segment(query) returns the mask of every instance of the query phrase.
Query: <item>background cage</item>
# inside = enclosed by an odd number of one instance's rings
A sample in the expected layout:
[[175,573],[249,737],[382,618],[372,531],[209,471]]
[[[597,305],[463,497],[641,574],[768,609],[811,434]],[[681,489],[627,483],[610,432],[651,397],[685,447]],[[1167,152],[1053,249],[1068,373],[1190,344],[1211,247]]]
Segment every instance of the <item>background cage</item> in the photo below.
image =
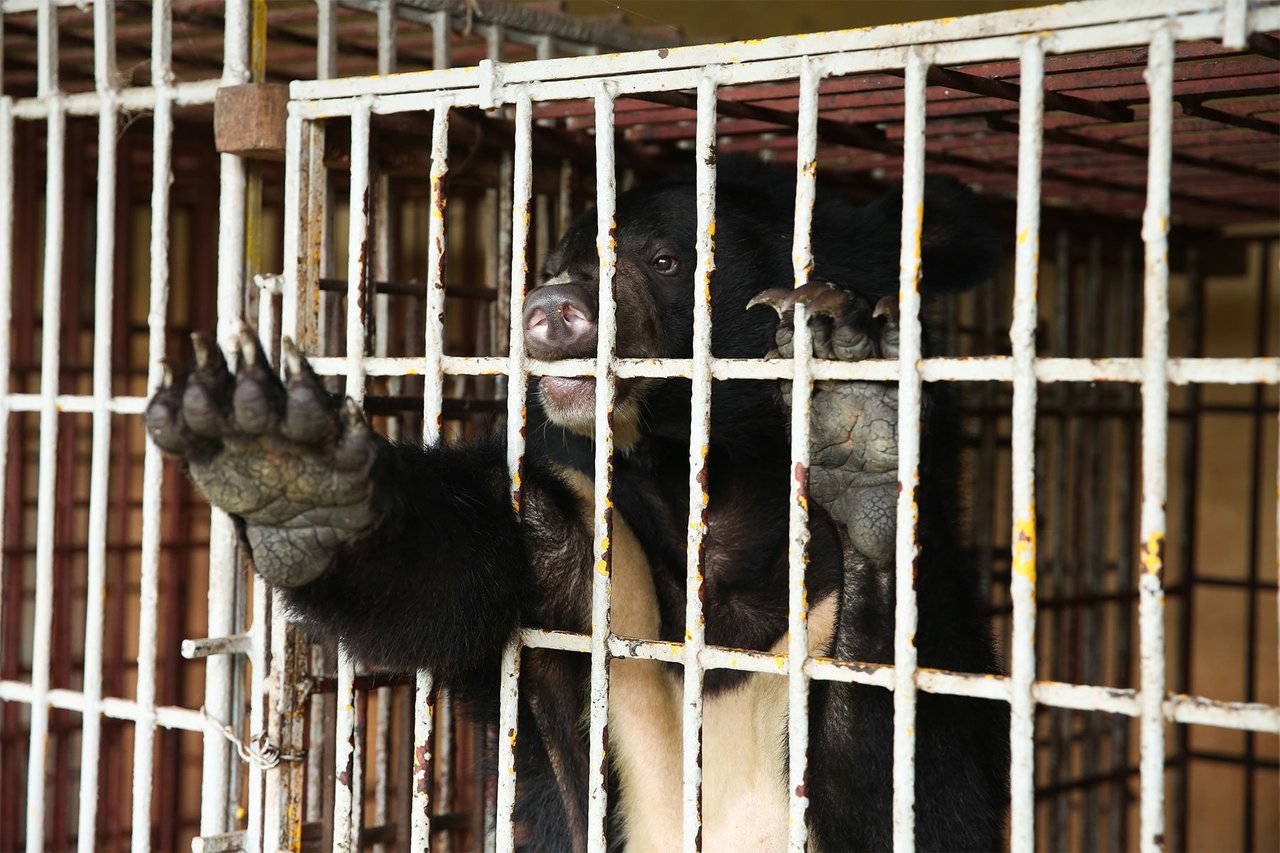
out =
[[[267,592],[237,569],[227,528],[143,442],[138,418],[162,354],[181,352],[183,332],[217,325],[222,341],[241,315],[298,334],[325,373],[348,376],[380,427],[407,440],[428,433],[438,405],[446,438],[474,432],[505,410],[513,256],[535,265],[572,215],[596,203],[598,154],[617,155],[619,188],[690,165],[706,146],[794,163],[803,137],[822,177],[856,199],[871,197],[904,170],[902,150],[917,141],[906,105],[925,106],[923,163],[977,186],[1003,223],[1010,263],[998,282],[951,306],[942,322],[960,359],[924,363],[925,381],[964,381],[971,530],[1012,678],[982,688],[947,674],[921,672],[920,689],[983,689],[1013,700],[1025,759],[1034,750],[1035,846],[1116,848],[1157,843],[1139,807],[1168,785],[1168,846],[1275,847],[1277,780],[1275,497],[1276,384],[1280,381],[1276,223],[1280,6],[1184,0],[1165,3],[1091,3],[860,32],[676,50],[669,36],[488,3],[402,2],[263,4],[164,3],[4,3],[4,99],[0,106],[1,296],[10,343],[0,356],[5,453],[4,568],[0,608],[0,785],[29,794],[0,803],[0,846],[174,848],[194,836],[205,850],[277,844],[402,847],[430,829],[437,844],[469,849],[504,831],[498,787],[479,757],[504,739],[469,726],[425,680],[359,670],[330,649],[307,647],[267,614]],[[270,159],[216,152],[209,111],[220,85],[471,65],[480,70],[294,85],[294,170]],[[1147,179],[1148,138],[1158,153],[1164,126],[1171,144],[1168,365],[1141,332],[1165,327],[1143,286],[1142,213],[1159,210],[1161,188]],[[1162,497],[1139,470],[1144,448],[1158,450],[1160,382],[1141,382],[1155,368],[1168,378],[1168,541],[1150,552],[1139,506]],[[1032,601],[1009,519],[1027,505],[1009,486],[1034,470],[1039,523],[1035,623],[1012,624]],[[1140,675],[1138,606],[1165,625],[1168,700],[1144,705]],[[1040,198],[1039,322],[1033,340],[1015,243]],[[241,740],[262,731],[292,760],[264,773],[240,760],[210,719],[226,722]],[[1013,846],[1025,849],[1031,838],[1024,765],[1015,765]],[[594,139],[602,78],[629,84],[608,101],[616,146]],[[1043,48],[1043,147],[1018,152],[1039,120],[1029,90]],[[1027,455],[1025,392],[1040,382],[1034,458]],[[1144,554],[1163,563],[1164,589],[1138,592]],[[645,52],[514,67],[509,61],[627,49]],[[371,189],[368,223],[351,216],[352,180]],[[447,127],[421,107],[442,92],[454,100]],[[699,100],[715,106],[715,134],[698,137]],[[423,334],[443,303],[442,351]],[[527,252],[520,252],[519,203],[529,193]],[[289,238],[306,263],[290,289]],[[1141,739],[1165,741],[1138,772]],[[1035,628],[1036,667],[1016,657]],[[887,380],[899,375],[890,363],[861,368]],[[374,297],[362,316],[350,283]],[[582,650],[574,637],[526,637]],[[1018,188],[1039,161],[1040,189]],[[889,686],[895,673],[884,667],[866,677]],[[440,396],[423,378],[444,370]]]

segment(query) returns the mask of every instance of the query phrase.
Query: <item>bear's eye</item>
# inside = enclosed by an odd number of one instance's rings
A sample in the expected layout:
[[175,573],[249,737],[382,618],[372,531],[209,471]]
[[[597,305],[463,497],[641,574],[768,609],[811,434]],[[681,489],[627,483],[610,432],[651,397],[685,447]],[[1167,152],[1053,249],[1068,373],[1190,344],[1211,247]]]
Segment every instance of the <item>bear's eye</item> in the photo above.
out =
[[651,264],[658,273],[664,275],[671,275],[678,269],[679,263],[675,257],[668,254],[662,254],[653,258]]

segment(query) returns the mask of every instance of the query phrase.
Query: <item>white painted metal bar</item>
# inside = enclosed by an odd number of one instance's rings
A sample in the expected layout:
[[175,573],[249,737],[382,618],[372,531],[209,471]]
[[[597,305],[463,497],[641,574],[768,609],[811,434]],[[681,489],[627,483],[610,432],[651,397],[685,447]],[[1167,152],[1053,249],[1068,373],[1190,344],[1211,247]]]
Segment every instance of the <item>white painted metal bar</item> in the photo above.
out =
[[[521,490],[525,438],[527,381],[523,327],[524,299],[529,280],[528,258],[530,211],[532,192],[532,104],[527,95],[517,96],[515,117],[511,217],[510,295],[508,304],[507,463],[510,475],[513,506],[518,514],[522,506]],[[519,632],[507,644],[502,658],[498,736],[498,770],[495,821],[497,851],[513,850],[515,845],[514,809],[516,778],[515,754],[518,732],[518,690],[521,652]]]
[[[103,641],[105,617],[106,552],[112,425],[109,401],[112,395],[112,342],[114,281],[117,125],[117,101],[115,93],[115,5],[113,0],[100,0],[93,5],[95,88],[103,103],[98,118],[97,183],[94,285],[93,394],[95,405],[92,419],[85,611],[85,640],[82,672],[86,711],[82,719],[81,756],[77,843],[81,853],[94,850],[98,797],[98,772],[100,751]],[[151,775],[152,766],[135,767],[134,777]]]
[[[346,396],[358,406],[362,406],[365,394],[365,374],[363,368],[366,342],[364,308],[364,284],[366,277],[369,240],[369,174],[370,108],[373,98],[367,97],[361,110],[353,114],[351,126],[350,188],[347,269],[346,333],[347,365]],[[356,662],[347,649],[340,647],[338,656],[333,845],[334,853],[350,853],[359,849],[360,814],[364,791],[356,789],[360,748],[356,738],[354,675]]]
[[917,624],[917,604],[914,580],[919,549],[916,534],[919,512],[918,500],[922,386],[919,363],[922,356],[919,287],[924,171],[924,144],[927,58],[919,48],[908,51],[904,89],[904,133],[899,312],[898,482],[896,568],[893,805],[894,848],[900,853],[914,848],[916,686],[917,650],[915,643]]
[[[1169,384],[1280,384],[1280,357],[1250,358],[1169,358],[1166,371]],[[1142,359],[1121,357],[1092,359],[1036,358],[1032,364],[1039,383],[1098,382],[1141,383]],[[981,357],[936,357],[921,360],[922,379],[927,382],[954,381],[1013,381],[1013,360],[1004,356]],[[840,362],[814,358],[811,363],[813,380],[891,381],[897,377],[897,366],[891,361]],[[713,379],[789,379],[793,373],[790,364],[776,360],[753,359],[710,359]],[[663,358],[645,359],[616,359],[617,377],[690,377],[693,359]],[[442,365],[445,375],[496,375],[506,372],[506,358],[443,356]],[[427,357],[369,358],[364,359],[367,375],[419,375],[430,372]],[[525,369],[532,375],[594,376],[594,362],[589,359],[568,359],[554,362],[529,361]],[[320,357],[310,360],[319,375],[345,375],[346,358]],[[91,396],[59,395],[59,409],[69,412],[91,410]],[[14,411],[38,411],[38,395],[12,393],[9,399]],[[146,399],[116,397],[115,411],[127,412],[140,411]]]
[[437,11],[432,14],[431,24],[432,38],[432,59],[433,69],[440,70],[449,68],[451,64],[451,55],[452,29],[449,11]]
[[594,98],[595,112],[597,229],[596,243],[599,263],[598,342],[596,358],[594,428],[594,569],[592,583],[587,846],[592,853],[603,853],[607,847],[607,751],[609,672],[607,641],[610,635],[612,538],[613,408],[616,383],[614,360],[616,353],[616,315],[615,292],[616,252],[615,233],[616,179],[614,137],[614,86],[609,82],[600,83]]
[[[169,223],[173,125],[172,106],[172,27],[171,0],[153,3],[152,12],[151,74],[157,97],[153,114],[150,241],[149,250],[150,276],[148,322],[148,391],[152,391],[161,385],[166,339],[166,322],[169,294]],[[138,720],[134,737],[134,768],[152,767],[156,724],[156,675],[159,574],[164,466],[162,454],[155,442],[147,441],[144,447],[138,645],[136,698],[139,706],[150,711]],[[134,774],[132,800],[132,848],[135,853],[147,853],[151,838],[152,775]]]
[[[363,80],[360,87],[380,95],[375,112],[388,113],[429,109],[426,105],[447,91],[459,107],[481,105],[477,69],[449,69],[449,77],[422,82],[425,91],[382,95],[385,80],[398,82],[409,75]],[[1148,41],[1165,19],[1136,18],[1122,22],[1047,33],[1043,36],[1047,52],[1062,53],[1130,46]],[[525,83],[534,101],[580,98],[588,82],[565,74],[566,79],[551,79],[527,62],[504,66],[503,87],[484,94],[505,103],[517,84]],[[722,86],[796,78],[799,58],[747,61],[720,46],[704,47],[707,62],[727,62],[720,82]],[[949,65],[1016,59],[1020,54],[1024,36],[996,36],[977,40],[930,44],[934,64]],[[823,58],[827,73],[832,76],[871,72],[904,65],[908,47],[896,46],[832,54]],[[696,88],[697,68],[681,68],[676,70],[626,74],[613,79],[621,95]],[[1222,27],[1221,9],[1190,14],[1172,20],[1180,39],[1189,40],[1219,37]],[[348,115],[355,105],[355,97],[309,100],[302,83],[294,83],[291,90],[306,118],[317,118]],[[1250,25],[1259,30],[1280,28],[1280,5],[1269,5],[1253,10]],[[596,73],[622,73],[611,69]]]
[[[892,26],[777,37],[740,42],[670,48],[660,62],[665,69],[683,70],[730,62],[743,64],[823,54],[848,54],[888,48],[903,48],[936,42],[957,43],[984,38],[994,32],[1021,43],[1023,34],[1056,31],[1060,33],[1130,21],[1143,24],[1175,17],[1180,20],[1200,14],[1211,16],[1217,21],[1216,36],[1222,32],[1222,0],[1171,0],[1155,5],[1146,0],[1088,0],[1066,6],[1038,7],[984,15],[915,22]],[[506,69],[505,78],[509,84],[551,80],[577,80],[604,75],[636,75],[651,71],[655,62],[653,50],[568,57],[537,63],[513,64]],[[398,75],[394,79],[350,78],[339,81],[299,81],[292,84],[291,95],[294,99],[335,98],[359,94],[390,94],[476,85],[472,76],[469,84],[460,82],[476,69],[457,68],[444,75],[432,71]],[[1255,28],[1266,29],[1255,20]],[[1268,8],[1254,10],[1255,16]]]
[[1222,43],[1224,47],[1236,49],[1240,49],[1246,46],[1249,32],[1248,21],[1248,12],[1249,0],[1223,0],[1223,26]]
[[66,120],[56,88],[56,74],[49,64],[56,61],[56,35],[51,12],[42,7],[38,21],[42,94],[50,99],[46,143],[46,191],[41,342],[41,396],[37,498],[35,584],[31,674],[32,700],[28,760],[26,841],[28,850],[42,850],[44,845],[46,756],[48,747],[50,658],[54,575],[54,536],[58,423],[59,417],[56,405],[60,360],[61,306],[65,138]]
[[[808,604],[805,578],[808,559],[808,484],[812,344],[805,303],[797,300],[794,312],[793,362],[790,421],[792,478],[789,482],[788,615],[788,781],[789,814],[788,847],[794,853],[804,851],[808,840],[807,814],[808,800],[806,783],[809,733],[809,684],[803,665],[808,655]],[[797,126],[797,167],[792,255],[794,288],[807,284],[814,264],[811,241],[813,207],[816,194],[818,90],[823,75],[813,60],[805,56],[799,67],[799,100]]]
[[709,494],[708,452],[710,440],[711,380],[711,286],[715,268],[715,235],[717,87],[713,68],[699,79],[697,93],[697,129],[694,149],[697,217],[695,241],[696,269],[693,278],[693,351],[689,453],[689,508],[686,548],[685,642],[683,652],[682,773],[683,797],[682,842],[685,853],[696,853],[702,847],[702,815],[701,806],[703,751],[702,745],[704,672],[699,655],[705,646],[704,593],[704,541],[707,530]]
[[[230,365],[237,356],[235,343],[242,317],[244,298],[245,219],[246,177],[243,159],[233,154],[220,154],[217,292],[217,338]],[[215,508],[211,513],[209,557],[208,637],[231,635],[235,630],[234,594],[236,573],[242,570],[238,561],[236,535],[229,515]],[[231,754],[229,745],[219,731],[206,730],[204,742],[200,836],[220,835],[231,827],[229,779]],[[236,85],[249,81],[249,31],[251,18],[248,0],[231,0],[225,7],[223,85]],[[215,656],[206,661],[204,707],[213,718],[227,723],[232,717],[233,675],[234,659],[230,656]]]
[[1140,546],[1139,601],[1141,713],[1140,738],[1140,847],[1145,851],[1163,850],[1165,741],[1162,703],[1165,687],[1164,601],[1163,582],[1167,485],[1168,384],[1166,379],[1169,341],[1168,266],[1169,202],[1173,108],[1174,31],[1168,27],[1159,30],[1151,42],[1146,75],[1149,92],[1148,193],[1142,231],[1144,246],[1144,288],[1142,412],[1142,490]]
[[337,0],[315,0],[316,6],[317,70],[317,80],[329,80],[337,77],[337,48],[338,38],[336,21],[337,13]]
[[1036,343],[1037,299],[1040,240],[1040,178],[1042,143],[1044,53],[1041,39],[1029,38],[1020,62],[1019,149],[1013,322],[1010,331],[1013,360],[1012,463],[1012,561],[1011,596],[1014,608],[1011,650],[1011,755],[1010,788],[1012,795],[1010,849],[1030,853],[1035,847],[1035,709],[1032,689],[1036,674],[1035,630],[1036,616],[1036,575],[1035,432],[1037,389],[1034,365]]
[[[431,187],[428,242],[427,298],[425,317],[425,349],[423,431],[423,444],[434,445],[441,440],[443,396],[444,298],[443,270],[446,247],[445,232],[446,197],[444,183],[448,168],[448,128],[450,101],[441,99],[434,102],[430,183]],[[416,676],[414,722],[414,782],[411,827],[411,842],[414,849],[427,849],[430,843],[430,818],[432,779],[432,744],[434,709],[432,705],[433,679],[428,670],[419,670]]]

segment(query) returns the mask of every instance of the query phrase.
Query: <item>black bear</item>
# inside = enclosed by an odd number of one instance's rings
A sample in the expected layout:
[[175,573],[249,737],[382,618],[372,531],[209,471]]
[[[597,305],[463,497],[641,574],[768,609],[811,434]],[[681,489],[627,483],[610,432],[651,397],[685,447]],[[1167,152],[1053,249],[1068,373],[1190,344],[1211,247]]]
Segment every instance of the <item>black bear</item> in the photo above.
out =
[[[429,668],[482,718],[495,717],[500,652],[517,625],[590,632],[594,380],[545,377],[531,389],[522,518],[512,509],[502,437],[463,446],[404,447],[373,433],[356,404],[330,397],[295,346],[285,341],[283,383],[246,329],[233,375],[211,340],[195,336],[195,365],[157,392],[146,413],[147,432],[162,449],[179,456],[206,498],[235,516],[257,573],[278,587],[293,616],[315,634],[339,639],[362,660],[402,669]],[[814,283],[790,292],[793,176],[745,164],[722,164],[718,180],[712,347],[716,357],[790,356],[794,300],[808,304],[816,356],[858,359],[896,356],[900,189],[861,209],[820,190],[813,215]],[[892,662],[897,434],[896,384],[818,382],[813,393],[809,587],[811,653],[867,662]],[[789,446],[786,383],[737,380],[714,383],[708,458],[709,526],[705,541],[707,643],[765,651],[786,649]],[[690,381],[645,379],[619,382],[615,412],[613,630],[622,635],[679,641],[684,626]],[[783,849],[787,839],[786,678],[713,669],[705,676],[704,842],[708,850]],[[892,697],[880,688],[815,680],[811,690],[809,816],[812,843],[819,849],[888,849],[891,845]],[[917,729],[916,839],[925,849],[991,849],[1000,846],[1007,795],[1007,713],[999,702],[920,694]],[[617,353],[623,357],[691,357],[695,216],[695,184],[686,179],[623,193],[617,200]],[[673,849],[680,843],[680,668],[652,661],[616,660],[612,665],[609,756],[611,844],[638,850]],[[522,668],[517,807],[532,849],[582,849],[587,802],[586,655],[526,650]],[[918,648],[921,665],[976,672],[998,672],[972,575],[958,555],[955,431],[943,391],[930,388],[925,413],[920,523]],[[542,284],[529,291],[524,319],[528,352],[545,361],[595,354],[598,277],[594,212],[577,220],[546,260]],[[973,195],[952,180],[932,177],[927,183],[921,258],[925,293],[966,289],[989,277],[995,264],[994,239]]]

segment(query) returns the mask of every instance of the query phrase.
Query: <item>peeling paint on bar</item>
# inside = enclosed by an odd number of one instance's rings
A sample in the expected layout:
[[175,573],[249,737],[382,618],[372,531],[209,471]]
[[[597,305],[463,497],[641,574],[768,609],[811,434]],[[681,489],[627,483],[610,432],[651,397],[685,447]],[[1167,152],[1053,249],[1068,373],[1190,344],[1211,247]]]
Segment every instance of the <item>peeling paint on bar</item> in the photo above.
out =
[[[366,346],[365,319],[367,297],[364,287],[368,269],[370,195],[370,124],[371,96],[365,96],[351,118],[350,186],[346,315],[346,349],[347,353],[346,396],[362,407],[365,394],[365,375],[362,365]],[[361,809],[364,790],[356,790],[362,762],[361,746],[356,735],[355,661],[344,647],[339,646],[337,671],[333,830],[333,853],[351,853],[360,849]]]
[[705,644],[704,600],[704,539],[707,529],[709,495],[707,463],[710,437],[711,372],[711,286],[714,273],[716,176],[716,105],[717,87],[714,69],[709,69],[699,78],[697,92],[697,127],[695,151],[696,189],[696,269],[693,279],[693,351],[689,453],[689,509],[686,548],[686,588],[685,641],[683,653],[682,772],[682,846],[685,853],[696,853],[702,849],[703,671],[700,654]]
[[599,262],[598,347],[595,367],[594,548],[595,570],[592,575],[592,617],[589,728],[587,848],[594,853],[603,853],[607,846],[608,701],[609,679],[607,639],[610,635],[612,532],[613,407],[616,384],[613,367],[616,351],[616,314],[615,293],[616,249],[615,236],[616,176],[613,126],[615,87],[609,82],[599,83],[594,98],[595,109],[597,224],[597,250]]
[[[1227,385],[1256,384],[1280,384],[1280,356],[1248,358],[1170,358],[1166,367],[1167,379],[1173,385],[1209,383]],[[1141,383],[1144,362],[1139,358],[1035,358],[1033,365],[1038,383],[1083,382]],[[936,357],[921,360],[921,375],[924,382],[961,381],[1013,381],[1013,360],[1005,355],[980,357]],[[843,362],[815,358],[810,361],[814,380],[891,381],[897,378],[898,366],[891,360]],[[794,369],[786,360],[711,358],[712,379],[789,379]],[[691,377],[692,359],[666,358],[643,359],[619,358],[615,366],[618,378],[649,377]],[[442,367],[446,375],[503,375],[508,368],[507,358],[443,356]],[[425,357],[366,358],[363,364],[367,375],[421,375],[431,367]],[[553,362],[529,360],[525,368],[530,375],[593,376],[596,368],[592,359],[567,359]],[[310,360],[318,375],[344,375],[347,368],[346,358],[317,357]],[[60,394],[58,401],[60,411],[91,411],[92,397]],[[13,411],[38,411],[38,395],[14,394],[9,397]],[[141,411],[145,398],[116,397],[114,410],[124,412]]]
[[[508,352],[507,377],[507,457],[513,506],[518,514],[522,508],[521,487],[525,441],[527,380],[523,329],[524,299],[529,277],[528,261],[530,210],[532,191],[532,102],[525,93],[516,100],[511,223],[510,294],[507,315]],[[518,721],[518,693],[521,647],[518,632],[504,648],[501,668],[498,751],[498,774],[496,816],[496,849],[502,851],[515,849],[514,809],[516,774],[515,752]]]
[[[788,846],[792,853],[801,853],[808,844],[807,810],[809,801],[807,787],[809,724],[809,685],[803,664],[808,654],[808,603],[805,577],[808,559],[808,483],[812,344],[805,303],[797,301],[794,310],[794,351],[790,416],[792,477],[789,484],[788,617],[788,785],[789,811]],[[811,238],[813,207],[816,191],[816,168],[818,93],[823,71],[807,56],[800,62],[797,131],[797,169],[792,254],[793,284],[796,289],[808,283],[813,265]]]
[[1012,578],[1013,623],[1011,649],[1011,817],[1010,850],[1028,853],[1035,849],[1035,708],[1032,690],[1036,674],[1035,630],[1036,616],[1036,574],[1035,435],[1037,384],[1034,367],[1040,234],[1040,180],[1044,94],[1044,49],[1040,38],[1027,39],[1020,66],[1019,148],[1013,321],[1010,332],[1013,361],[1012,465]]
[[902,853],[914,849],[916,678],[917,652],[915,641],[917,618],[915,575],[918,550],[917,533],[922,381],[920,376],[921,336],[919,284],[924,172],[924,145],[927,59],[919,47],[909,50],[905,74],[903,177],[899,310],[898,484],[899,488],[897,508],[893,784],[893,832],[895,852]]
[[1174,48],[1174,32],[1171,25],[1159,30],[1150,45],[1146,79],[1150,91],[1149,126],[1148,198],[1141,231],[1144,244],[1142,424],[1142,487],[1139,589],[1140,665],[1140,847],[1148,853],[1164,848],[1164,772],[1165,750],[1163,702],[1165,688],[1163,548],[1166,527],[1168,410],[1167,362],[1169,341],[1168,242]]

